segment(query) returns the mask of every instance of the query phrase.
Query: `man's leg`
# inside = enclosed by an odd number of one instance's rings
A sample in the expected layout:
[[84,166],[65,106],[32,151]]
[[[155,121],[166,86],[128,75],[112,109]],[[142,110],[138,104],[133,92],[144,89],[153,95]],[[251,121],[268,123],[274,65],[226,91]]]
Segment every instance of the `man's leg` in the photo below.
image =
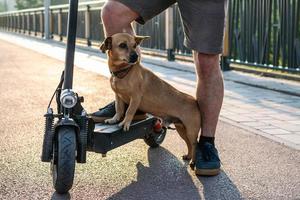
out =
[[214,138],[219,115],[222,104],[224,91],[223,86],[223,82],[219,64],[219,55],[222,51],[224,28],[227,5],[227,0],[223,0],[211,1],[177,0],[181,14],[185,33],[185,39],[184,44],[193,50],[194,60],[196,67],[198,81],[197,86],[197,98],[200,110],[202,120],[200,138],[196,153],[196,175],[217,175],[220,171],[220,161],[217,150],[214,143]]
[[198,146],[196,153],[196,175],[217,175],[220,171],[220,161],[217,150],[214,145],[215,134],[219,116],[222,104],[224,92],[223,80],[220,68],[219,61],[219,54],[205,54],[194,51],[193,54],[196,67],[197,75],[197,88],[196,95],[200,110],[202,120],[200,138]]
[[196,67],[197,75],[197,88],[196,95],[200,109],[201,114],[202,118],[202,123],[201,136],[210,137],[215,137],[216,128],[223,100],[224,91],[223,80],[220,68],[219,59],[219,55],[204,54],[200,53],[194,51],[193,54]]

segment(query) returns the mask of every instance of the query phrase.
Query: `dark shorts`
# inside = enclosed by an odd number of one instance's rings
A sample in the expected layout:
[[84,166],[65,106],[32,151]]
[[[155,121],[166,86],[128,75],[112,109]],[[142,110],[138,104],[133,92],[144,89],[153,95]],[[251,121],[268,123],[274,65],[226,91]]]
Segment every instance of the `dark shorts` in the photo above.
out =
[[169,7],[177,2],[180,12],[184,28],[185,38],[184,45],[189,48],[196,51],[201,53],[214,54],[218,54],[222,53],[223,45],[224,28],[225,24],[225,20],[227,5],[227,0],[117,0],[139,14],[140,16],[136,21],[141,24],[143,24]]

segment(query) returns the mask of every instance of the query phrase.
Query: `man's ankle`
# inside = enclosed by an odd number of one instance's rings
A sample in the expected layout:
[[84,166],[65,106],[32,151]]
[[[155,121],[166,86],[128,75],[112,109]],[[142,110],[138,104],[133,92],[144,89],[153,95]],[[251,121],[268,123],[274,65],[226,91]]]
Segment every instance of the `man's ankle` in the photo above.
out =
[[204,147],[202,146],[206,143],[209,143],[213,145],[214,146],[215,146],[214,139],[215,141],[215,137],[202,136],[201,135],[198,143],[199,147]]

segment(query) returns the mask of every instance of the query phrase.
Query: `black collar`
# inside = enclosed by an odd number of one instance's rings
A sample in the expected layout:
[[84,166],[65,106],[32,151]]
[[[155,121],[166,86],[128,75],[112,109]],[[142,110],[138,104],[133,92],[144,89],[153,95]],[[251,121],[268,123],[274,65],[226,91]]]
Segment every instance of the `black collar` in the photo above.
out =
[[127,67],[123,68],[122,69],[118,71],[114,71],[114,72],[112,71],[110,72],[112,76],[112,77],[116,77],[120,79],[123,79],[130,71],[133,67],[135,65],[129,64]]

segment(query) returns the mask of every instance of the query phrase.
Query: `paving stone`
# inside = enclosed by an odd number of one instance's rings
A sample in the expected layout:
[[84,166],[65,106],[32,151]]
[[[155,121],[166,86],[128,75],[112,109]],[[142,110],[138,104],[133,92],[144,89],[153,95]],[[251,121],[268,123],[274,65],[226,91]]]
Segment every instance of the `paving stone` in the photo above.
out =
[[278,125],[279,124],[274,124],[274,126],[280,127],[282,129],[289,131],[294,131],[292,132],[300,131],[300,126],[298,125],[293,124],[286,122],[286,123]]
[[232,120],[236,122],[254,122],[255,120],[249,117],[246,117],[238,115],[226,115],[225,117]]
[[298,134],[286,134],[282,135],[276,135],[276,137],[278,137],[282,139],[286,140],[292,143],[297,144],[299,145],[300,143],[300,135]]
[[258,127],[265,127],[269,126],[269,125],[263,122],[258,121],[255,121],[251,122],[241,122],[243,125],[255,128]]
[[[271,117],[268,119],[263,120],[264,122],[270,125],[274,125],[275,127],[275,124],[280,125],[286,123],[285,121],[277,120],[279,119],[274,119]],[[278,128],[277,125],[276,127]]]
[[262,131],[269,134],[273,135],[277,135],[282,134],[280,135],[285,134],[291,134],[291,132],[289,132],[289,131],[278,128],[272,129],[267,129],[269,128],[265,129],[259,129]]
[[291,122],[289,123],[300,125],[300,120],[296,120],[294,121],[292,120],[288,122]]
[[248,114],[243,114],[247,117],[249,117],[259,121],[262,121],[270,119],[270,116],[258,113],[259,114],[255,113],[250,113]]
[[252,111],[250,111],[246,109],[244,109],[240,108],[234,107],[229,110],[232,112],[238,114],[248,114]]
[[266,125],[262,126],[258,126],[252,127],[258,130],[262,130],[261,131],[269,129],[276,129],[278,128],[272,125]]

